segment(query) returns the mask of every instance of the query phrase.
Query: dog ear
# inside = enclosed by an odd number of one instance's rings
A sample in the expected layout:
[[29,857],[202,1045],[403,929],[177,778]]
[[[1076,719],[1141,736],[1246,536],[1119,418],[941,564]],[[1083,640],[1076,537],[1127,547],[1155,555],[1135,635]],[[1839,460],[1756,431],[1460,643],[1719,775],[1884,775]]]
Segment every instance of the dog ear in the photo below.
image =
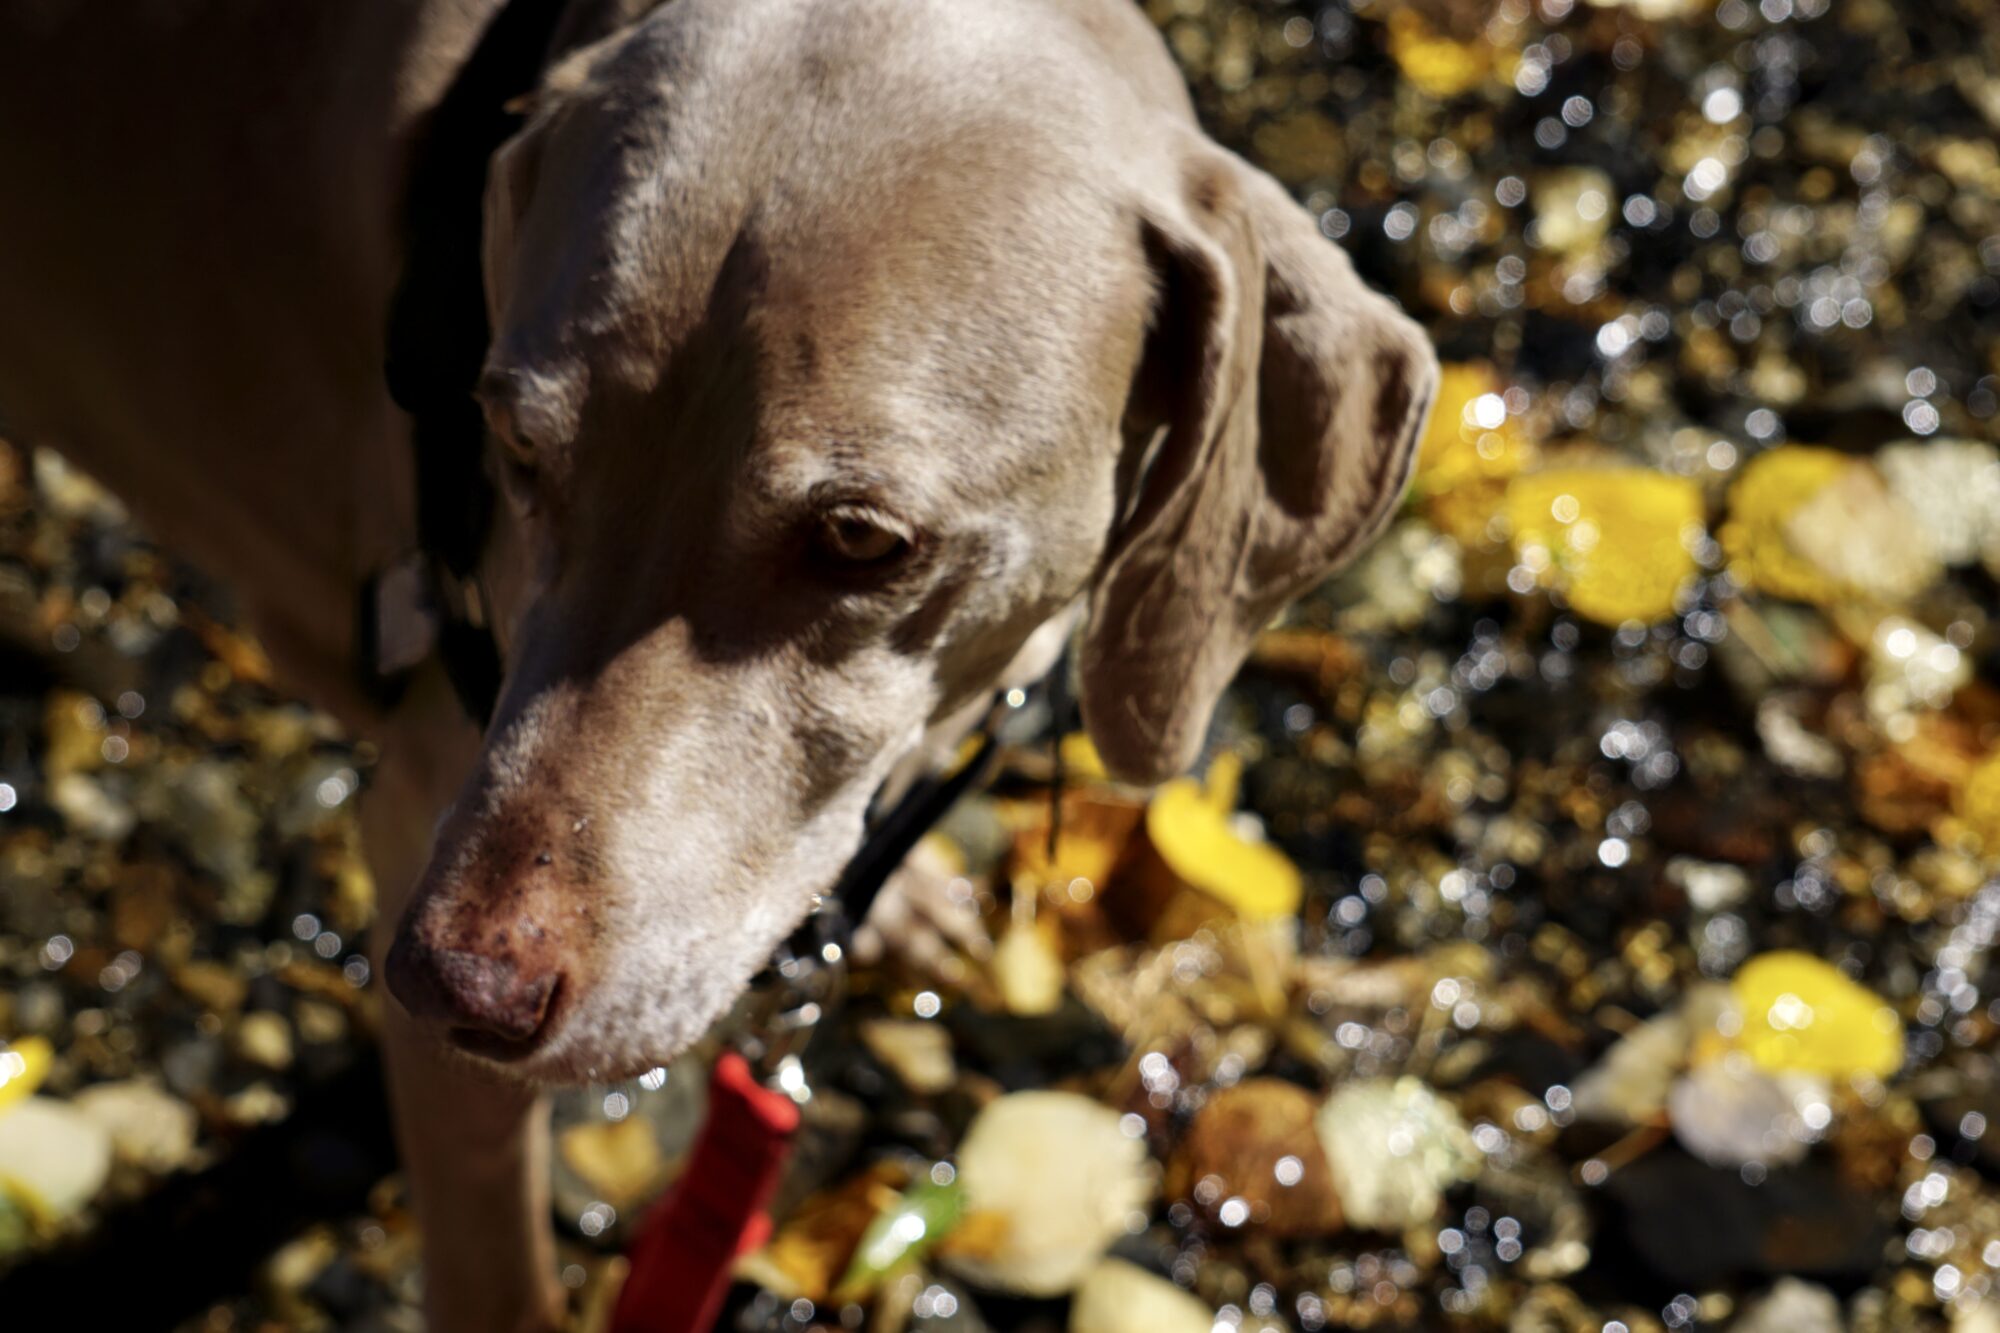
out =
[[547,126],[540,116],[492,155],[484,200],[482,259],[489,317],[495,334],[476,391],[491,430],[517,459],[559,453],[574,437],[578,423],[580,391],[572,376],[554,371],[555,361],[528,368],[516,363],[521,350],[507,336],[509,307],[517,300],[532,301],[532,290],[518,290],[522,229],[537,187]]
[[1083,721],[1109,768],[1130,779],[1156,781],[1188,768],[1198,756],[1213,708],[1259,632],[1286,603],[1344,564],[1384,525],[1405,485],[1438,378],[1435,357],[1420,328],[1358,279],[1349,261],[1276,181],[1189,131],[1176,190],[1145,207],[1146,242],[1158,283],[1153,323],[1128,408],[1123,515],[1094,586],[1078,662]]
[[493,153],[488,166],[482,214],[481,259],[489,318],[496,330],[500,326],[512,295],[512,269],[518,229],[533,195],[538,170],[543,126],[532,122]]
[[644,18],[662,4],[664,0],[572,0],[564,6],[550,45],[552,56],[559,57],[615,34]]

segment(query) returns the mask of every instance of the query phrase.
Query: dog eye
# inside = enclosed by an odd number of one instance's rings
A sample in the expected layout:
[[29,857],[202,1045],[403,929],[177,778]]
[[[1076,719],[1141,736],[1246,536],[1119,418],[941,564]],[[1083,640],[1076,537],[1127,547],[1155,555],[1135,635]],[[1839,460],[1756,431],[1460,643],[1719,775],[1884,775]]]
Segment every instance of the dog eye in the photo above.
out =
[[854,565],[884,565],[897,559],[910,549],[910,541],[903,533],[888,525],[878,516],[863,511],[835,510],[821,519],[817,535],[817,544],[822,553],[832,559]]
[[497,476],[502,493],[523,518],[535,510],[538,485],[538,472],[531,459],[503,447],[497,451]]

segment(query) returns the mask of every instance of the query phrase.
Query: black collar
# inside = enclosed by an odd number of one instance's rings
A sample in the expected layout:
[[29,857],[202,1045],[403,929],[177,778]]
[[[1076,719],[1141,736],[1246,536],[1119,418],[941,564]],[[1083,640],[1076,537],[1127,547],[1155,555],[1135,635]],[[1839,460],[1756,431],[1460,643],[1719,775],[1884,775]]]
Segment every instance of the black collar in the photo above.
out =
[[501,679],[500,658],[477,581],[477,568],[490,530],[496,496],[484,465],[485,427],[473,393],[490,342],[481,269],[483,201],[489,161],[519,122],[509,106],[535,88],[549,56],[566,0],[506,0],[427,122],[413,156],[404,202],[404,268],[390,309],[385,372],[392,398],[411,418],[420,556],[372,581],[362,607],[362,669],[374,693],[395,688],[411,667],[433,653],[439,657],[466,712],[482,726],[490,719]]

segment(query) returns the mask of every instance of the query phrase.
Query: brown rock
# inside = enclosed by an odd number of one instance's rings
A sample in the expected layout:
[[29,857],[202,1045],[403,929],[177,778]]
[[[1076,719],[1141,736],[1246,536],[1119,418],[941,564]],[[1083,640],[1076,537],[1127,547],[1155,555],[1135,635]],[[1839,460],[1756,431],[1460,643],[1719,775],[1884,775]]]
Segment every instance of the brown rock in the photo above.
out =
[[1216,1092],[1197,1115],[1170,1162],[1167,1185],[1170,1197],[1190,1198],[1210,1215],[1230,1222],[1223,1208],[1235,1199],[1248,1206],[1241,1224],[1278,1237],[1322,1235],[1338,1231],[1344,1225],[1340,1205],[1313,1123],[1320,1100],[1306,1089],[1278,1079],[1253,1079]]
[[126,867],[120,874],[112,895],[111,922],[113,936],[120,948],[150,953],[172,921],[175,909],[175,890],[171,872],[159,865],[141,863]]
[[557,1146],[565,1162],[590,1186],[597,1196],[621,1209],[646,1197],[665,1168],[665,1158],[648,1120],[636,1115],[612,1123],[590,1122],[574,1126],[562,1133]]
[[174,971],[173,978],[176,985],[186,994],[209,1010],[224,1016],[233,1015],[241,1009],[246,997],[248,983],[240,973],[222,963],[198,960],[186,963]]

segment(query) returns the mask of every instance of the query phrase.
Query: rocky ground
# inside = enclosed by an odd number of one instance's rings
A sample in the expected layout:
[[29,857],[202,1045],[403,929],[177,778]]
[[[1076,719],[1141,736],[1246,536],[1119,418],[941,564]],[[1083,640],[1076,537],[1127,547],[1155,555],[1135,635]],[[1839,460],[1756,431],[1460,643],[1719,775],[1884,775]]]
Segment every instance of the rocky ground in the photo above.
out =
[[[1219,720],[1200,776],[1149,794],[1105,782],[1075,736],[1058,796],[1045,742],[1023,744],[917,857],[930,902],[992,942],[859,969],[808,1054],[807,1134],[772,1243],[745,1263],[726,1326],[1125,1330],[1386,1328],[1791,1333],[2000,1329],[2000,964],[2000,628],[1994,622],[2000,562],[2000,21],[1983,1],[1746,0],[1377,0],[1316,6],[1153,3],[1214,132],[1273,170],[1433,333],[1449,367],[1410,503],[1376,549],[1268,633]],[[364,936],[373,902],[350,815],[371,759],[280,692],[218,595],[135,537],[115,504],[44,449],[0,449],[0,1160],[0,1316],[63,1314],[28,1327],[413,1330],[417,1251],[380,1114]],[[703,1053],[630,1084],[564,1094],[558,1113],[555,1204],[579,1329],[601,1328],[630,1223],[677,1170],[703,1105]]]

